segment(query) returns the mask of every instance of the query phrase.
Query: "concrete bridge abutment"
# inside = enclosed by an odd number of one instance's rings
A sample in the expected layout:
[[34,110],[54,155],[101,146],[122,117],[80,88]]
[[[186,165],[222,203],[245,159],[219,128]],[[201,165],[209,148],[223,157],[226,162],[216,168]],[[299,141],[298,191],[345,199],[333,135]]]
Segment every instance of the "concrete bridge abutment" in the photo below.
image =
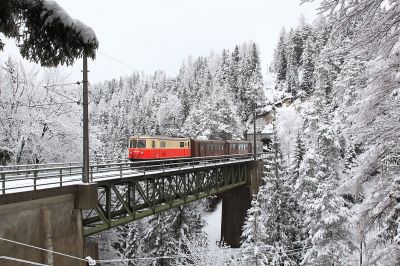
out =
[[[94,257],[94,254],[89,254],[86,252],[95,253],[95,249],[86,247],[84,242],[82,220],[82,210],[87,209],[91,209],[97,206],[97,184],[79,185],[61,187],[2,195],[0,197],[0,241],[0,257],[5,256],[50,265],[85,265],[84,261],[80,261],[72,258],[41,250],[11,242],[5,240],[10,240],[45,249],[81,258],[88,256]],[[17,262],[6,259],[0,259],[0,265],[26,265],[25,263]]]
[[240,245],[242,230],[247,213],[247,210],[250,209],[252,197],[257,194],[262,183],[263,170],[264,164],[262,160],[249,162],[246,174],[246,185],[233,189],[222,194],[222,210],[221,233],[221,240],[233,248],[238,248]]

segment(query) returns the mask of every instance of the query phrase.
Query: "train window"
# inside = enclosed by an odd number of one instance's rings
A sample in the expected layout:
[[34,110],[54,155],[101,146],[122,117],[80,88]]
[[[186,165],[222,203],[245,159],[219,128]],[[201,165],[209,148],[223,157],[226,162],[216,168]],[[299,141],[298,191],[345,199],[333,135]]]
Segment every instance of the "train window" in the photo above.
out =
[[136,148],[137,144],[137,140],[131,139],[130,142],[130,148]]
[[146,141],[144,140],[137,140],[137,148],[145,148],[146,146]]
[[152,148],[155,148],[155,140],[152,140]]
[[179,144],[180,148],[184,147],[184,142],[180,142],[180,146]]
[[166,141],[160,141],[160,148],[166,148]]

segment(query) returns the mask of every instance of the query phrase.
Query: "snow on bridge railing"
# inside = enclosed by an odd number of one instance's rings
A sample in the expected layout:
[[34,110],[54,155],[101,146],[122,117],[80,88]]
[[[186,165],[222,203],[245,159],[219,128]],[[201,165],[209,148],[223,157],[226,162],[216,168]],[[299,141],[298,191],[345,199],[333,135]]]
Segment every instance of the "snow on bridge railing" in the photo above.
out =
[[[63,167],[81,166],[83,162],[64,162],[62,163],[56,163],[36,164],[22,164],[14,165],[0,166],[0,172],[5,171],[19,170],[28,169],[32,169],[32,168],[36,169],[54,167]],[[110,160],[94,161],[90,161],[90,164],[103,164],[117,162],[126,162],[129,160],[127,159],[121,159],[117,160]]]
[[[202,157],[194,157],[169,159],[131,162],[127,160],[109,161],[93,162],[89,165],[91,182],[117,178],[138,177],[144,176],[151,174],[199,167],[203,167],[207,165],[230,164],[238,161],[249,161],[253,159],[251,154],[245,154],[243,155],[230,155]],[[9,166],[0,168],[0,195],[8,193],[14,193],[26,191],[71,185],[82,183],[82,163],[70,162],[72,163],[59,163],[35,165],[25,165]],[[261,153],[257,155],[257,159],[264,159],[268,155],[265,153]]]

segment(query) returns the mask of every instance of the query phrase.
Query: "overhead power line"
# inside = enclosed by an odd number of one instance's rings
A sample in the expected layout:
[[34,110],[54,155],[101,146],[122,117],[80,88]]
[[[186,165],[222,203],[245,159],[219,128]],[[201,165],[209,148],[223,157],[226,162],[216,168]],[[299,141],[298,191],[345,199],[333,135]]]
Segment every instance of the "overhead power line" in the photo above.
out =
[[[82,261],[86,262],[90,265],[96,265],[99,263],[104,263],[109,264],[107,263],[124,262],[131,262],[141,260],[148,260],[169,259],[190,258],[190,256],[181,254],[179,255],[162,256],[150,257],[125,258],[119,259],[99,260],[95,260],[88,256],[85,259],[66,254],[59,252],[38,247],[0,237],[0,240],[8,242],[15,244],[24,246],[55,254]],[[37,263],[36,262],[26,261],[20,259],[4,256],[0,256],[0,259],[7,259],[20,262],[24,262],[33,265],[46,266],[50,265]],[[297,249],[290,249],[286,251],[286,254],[280,254],[286,256],[292,255],[301,251],[298,247]],[[250,259],[245,259],[246,262],[253,261],[263,260],[261,259],[248,258]],[[301,249],[307,250],[312,247],[305,247]],[[261,245],[261,249],[263,248]]]
[[73,85],[79,85],[83,82],[80,81],[76,81],[78,82],[69,83],[61,84],[45,85],[44,86],[45,88],[54,87],[66,86]]
[[32,265],[43,266],[51,266],[48,264],[44,264],[31,261],[27,260],[20,259],[12,257],[4,256],[0,256],[0,261],[3,260],[7,260],[12,261],[19,262]]
[[67,257],[78,260],[82,261],[86,261],[86,260],[81,258],[55,251],[42,248],[31,245],[16,241],[0,237],[0,240],[11,243],[27,247],[39,250],[44,251],[55,254]]
[[96,51],[100,54],[120,64],[126,67],[136,71],[137,69],[133,67],[128,64],[125,63],[120,60],[108,55],[103,53],[99,51]]
[[30,108],[40,107],[47,106],[61,105],[68,104],[78,104],[79,106],[80,102],[72,101],[70,102],[62,102],[48,103],[44,104],[24,105],[23,106]]
[[80,100],[76,100],[71,98],[70,97],[56,91],[51,89],[50,88],[45,86],[45,88],[51,91],[52,92],[57,94],[58,95],[68,99],[78,104],[80,104]]
[[44,266],[49,266],[51,265],[39,263],[27,260],[20,259],[12,257],[4,256],[0,256],[0,262],[3,258],[3,260],[7,260],[11,261],[20,262],[27,264],[33,265]]

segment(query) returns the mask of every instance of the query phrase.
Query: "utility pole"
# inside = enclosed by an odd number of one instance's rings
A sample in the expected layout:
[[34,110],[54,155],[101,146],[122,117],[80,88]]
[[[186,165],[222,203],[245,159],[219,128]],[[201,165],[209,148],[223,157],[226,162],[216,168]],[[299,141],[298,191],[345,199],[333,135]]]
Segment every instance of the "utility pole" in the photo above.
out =
[[82,181],[85,183],[89,183],[89,128],[88,123],[89,121],[88,116],[89,118],[88,111],[88,74],[87,57],[86,52],[84,52],[83,57],[83,113],[83,160],[82,177]]
[[253,127],[254,132],[253,135],[254,133],[253,147],[254,145],[253,150],[253,159],[256,160],[257,160],[256,149],[256,101],[254,101],[254,111],[253,118],[254,116]]

